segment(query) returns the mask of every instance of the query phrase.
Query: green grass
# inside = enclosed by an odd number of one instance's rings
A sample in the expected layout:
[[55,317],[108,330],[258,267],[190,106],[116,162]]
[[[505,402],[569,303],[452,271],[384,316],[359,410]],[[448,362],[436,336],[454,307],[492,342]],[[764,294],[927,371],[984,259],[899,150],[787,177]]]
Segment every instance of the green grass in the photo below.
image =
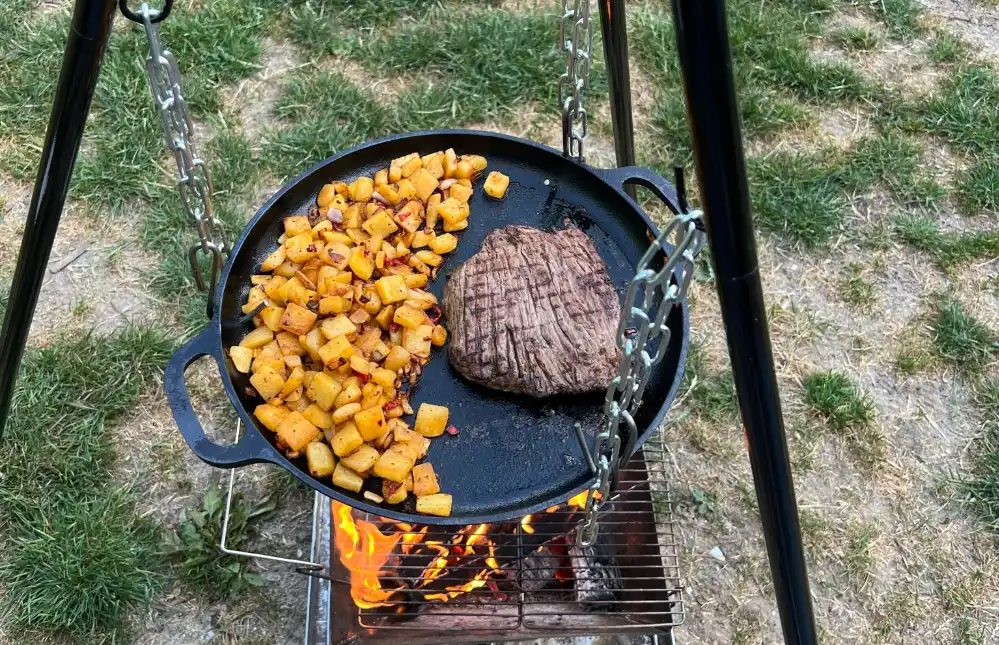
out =
[[867,279],[862,274],[862,266],[856,263],[851,263],[847,269],[847,274],[841,286],[841,290],[842,298],[847,302],[858,307],[868,307],[877,301],[877,292],[875,286]]
[[995,257],[999,252],[999,233],[988,231],[943,233],[935,221],[924,215],[907,214],[896,217],[894,223],[895,230],[902,241],[920,250],[930,253],[942,269],[949,269],[975,259]]
[[871,551],[871,544],[878,536],[875,528],[866,524],[850,527],[847,538],[844,561],[844,566],[848,576],[852,579],[866,578],[874,564],[874,560]]
[[905,40],[910,39],[921,34],[923,30],[919,20],[922,11],[917,0],[870,0],[870,6],[886,26],[890,34],[895,38]]
[[934,321],[932,325],[934,345],[939,356],[967,374],[972,374],[980,372],[993,361],[994,356],[999,349],[999,342],[994,332],[965,312],[963,305],[958,301],[950,297],[942,297],[938,303]]
[[687,398],[692,411],[713,423],[729,422],[737,418],[739,413],[738,403],[731,372],[726,370],[713,372],[708,369],[703,351],[698,344],[691,344],[688,356],[687,371],[692,380],[696,379],[691,386]]
[[930,44],[927,50],[928,57],[934,62],[940,64],[950,64],[964,61],[970,56],[970,47],[963,39],[949,32],[940,32]]
[[979,162],[959,177],[957,189],[957,200],[963,211],[970,215],[978,214],[982,211],[988,211],[994,213],[999,211],[999,154],[993,153],[983,156]]
[[820,416],[834,429],[839,431],[852,427],[865,427],[871,424],[875,415],[874,406],[870,397],[862,393],[852,381],[844,374],[833,372],[816,372],[804,377],[804,401],[812,410]]
[[849,51],[859,51],[861,52],[870,51],[877,48],[879,44],[879,39],[876,33],[863,27],[845,26],[836,31],[832,35],[832,40],[837,43],[840,47]]
[[29,352],[22,367],[4,440],[0,447],[0,470],[4,474],[0,493],[0,576],[4,581],[6,595],[2,614],[13,628],[65,632],[81,637],[109,638],[120,629],[128,612],[147,601],[160,580],[157,571],[158,530],[148,521],[134,515],[134,493],[112,477],[116,452],[108,426],[132,410],[142,392],[155,382],[155,377],[172,348],[172,343],[156,332],[128,330],[106,337],[91,336]]
[[982,420],[984,428],[983,436],[976,440],[973,450],[974,462],[972,473],[962,482],[967,502],[990,531],[999,536],[999,376],[983,380],[975,386],[974,401]]

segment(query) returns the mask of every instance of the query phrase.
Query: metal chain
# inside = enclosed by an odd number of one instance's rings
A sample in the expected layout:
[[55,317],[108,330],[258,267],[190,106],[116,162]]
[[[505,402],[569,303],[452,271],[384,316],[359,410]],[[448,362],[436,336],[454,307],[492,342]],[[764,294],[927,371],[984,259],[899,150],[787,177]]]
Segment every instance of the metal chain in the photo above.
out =
[[[593,546],[599,531],[599,514],[602,504],[608,500],[622,459],[628,459],[639,434],[634,417],[640,406],[652,369],[666,354],[671,334],[666,322],[669,313],[685,296],[694,272],[694,261],[706,241],[705,234],[696,227],[702,212],[679,213],[659,235],[639,261],[636,274],[629,284],[617,332],[616,344],[623,351],[618,374],[611,382],[606,393],[604,411],[606,418],[604,426],[597,432],[591,454],[597,473],[586,500],[586,516],[578,530],[578,541],[584,546]],[[665,265],[657,271],[651,268],[663,252],[668,256]],[[628,446],[622,446],[622,424],[626,426]],[[676,239],[675,247],[671,248],[671,239]]]
[[583,162],[583,140],[587,133],[587,114],[583,104],[584,90],[588,88],[588,83],[593,33],[593,26],[590,20],[590,0],[562,0],[562,16],[560,26],[561,43],[565,56],[565,71],[558,80],[559,100],[562,112],[563,140],[563,154]]
[[[167,147],[173,152],[178,172],[177,186],[183,208],[195,224],[201,242],[189,248],[188,256],[197,286],[202,291],[208,291],[208,311],[211,318],[219,275],[230,247],[226,233],[215,218],[212,206],[213,182],[208,167],[198,153],[194,140],[194,128],[182,93],[179,69],[172,53],[161,45],[158,24],[160,13],[152,9],[144,1],[139,10],[147,39],[149,53],[145,64],[150,88],[160,113]],[[207,280],[200,270],[199,255],[211,260],[211,273]]]

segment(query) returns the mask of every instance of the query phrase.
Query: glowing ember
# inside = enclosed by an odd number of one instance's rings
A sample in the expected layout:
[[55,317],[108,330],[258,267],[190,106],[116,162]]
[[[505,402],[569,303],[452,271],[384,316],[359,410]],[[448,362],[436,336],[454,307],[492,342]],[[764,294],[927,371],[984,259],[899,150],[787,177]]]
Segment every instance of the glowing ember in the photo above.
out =
[[379,578],[380,571],[392,553],[401,536],[385,536],[370,522],[360,521],[355,523],[349,506],[334,502],[335,529],[340,561],[350,571],[351,595],[356,605],[362,608],[389,607],[392,603],[386,602],[395,590],[382,590]]
[[[589,490],[580,493],[568,500],[568,505],[577,508],[581,510],[585,510],[587,505]],[[598,491],[594,491],[594,497],[600,500],[601,496]]]
[[529,514],[523,518],[520,523],[522,529],[525,533],[532,534],[536,531],[534,529],[530,523],[532,519],[532,515]]

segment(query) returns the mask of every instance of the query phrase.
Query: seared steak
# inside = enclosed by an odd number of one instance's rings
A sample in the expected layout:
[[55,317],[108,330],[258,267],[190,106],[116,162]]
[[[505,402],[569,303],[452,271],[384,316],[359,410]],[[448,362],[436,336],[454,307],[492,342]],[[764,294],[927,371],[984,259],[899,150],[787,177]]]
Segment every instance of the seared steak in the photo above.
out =
[[620,354],[614,341],[620,313],[619,299],[603,263],[589,237],[575,228],[550,233],[522,226],[510,226],[493,231],[485,238],[481,250],[450,275],[444,294],[444,305],[450,334],[448,356],[456,370],[470,380],[495,389],[541,397],[559,394],[582,393],[605,389],[617,372]]

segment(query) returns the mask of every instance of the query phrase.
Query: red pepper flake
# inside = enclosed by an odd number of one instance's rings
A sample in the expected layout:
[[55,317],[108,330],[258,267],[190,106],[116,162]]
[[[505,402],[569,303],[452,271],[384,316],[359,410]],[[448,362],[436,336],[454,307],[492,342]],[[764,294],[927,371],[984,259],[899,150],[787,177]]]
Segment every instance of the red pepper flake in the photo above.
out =
[[396,332],[400,330],[402,326],[398,323],[394,322],[390,324],[390,332]]
[[354,372],[355,376],[357,376],[362,383],[366,383],[370,378],[370,374],[366,374],[359,372],[355,370]]
[[409,217],[410,213],[407,211],[403,211],[397,214],[397,218],[401,221]]
[[388,266],[396,266],[402,264],[402,263],[399,259],[395,258],[386,258],[385,261],[385,265]]
[[460,434],[459,430],[456,426],[452,424],[447,427],[446,430],[447,433],[452,436],[456,436]]
[[384,406],[384,410],[390,410],[401,405],[401,401],[397,396],[387,402]]

